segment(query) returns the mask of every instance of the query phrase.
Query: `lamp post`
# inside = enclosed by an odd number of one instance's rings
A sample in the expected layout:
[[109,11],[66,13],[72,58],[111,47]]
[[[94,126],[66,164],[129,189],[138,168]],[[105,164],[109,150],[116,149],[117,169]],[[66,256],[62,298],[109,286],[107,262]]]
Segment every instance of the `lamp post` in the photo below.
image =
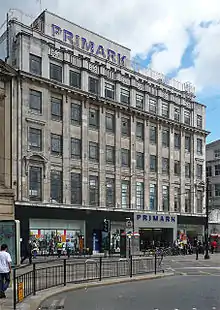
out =
[[208,193],[209,189],[209,180],[207,176],[206,181],[206,206],[205,204],[206,210],[205,227],[205,252],[204,259],[208,259],[210,258],[209,253],[209,242],[208,238],[209,230],[209,197]]

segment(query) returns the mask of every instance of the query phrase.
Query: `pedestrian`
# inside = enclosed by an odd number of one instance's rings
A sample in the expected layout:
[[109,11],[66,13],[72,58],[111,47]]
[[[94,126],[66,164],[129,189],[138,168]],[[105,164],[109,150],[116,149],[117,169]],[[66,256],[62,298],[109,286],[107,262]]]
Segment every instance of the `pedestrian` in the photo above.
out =
[[5,293],[8,288],[10,284],[11,263],[12,262],[11,257],[11,255],[7,252],[8,248],[9,247],[5,244],[3,244],[1,245],[0,256],[0,298],[6,298],[6,297]]
[[60,258],[62,253],[62,248],[63,246],[61,242],[58,242],[57,245],[57,250],[58,258]]
[[199,252],[199,244],[197,244],[196,247],[196,260],[198,260]]

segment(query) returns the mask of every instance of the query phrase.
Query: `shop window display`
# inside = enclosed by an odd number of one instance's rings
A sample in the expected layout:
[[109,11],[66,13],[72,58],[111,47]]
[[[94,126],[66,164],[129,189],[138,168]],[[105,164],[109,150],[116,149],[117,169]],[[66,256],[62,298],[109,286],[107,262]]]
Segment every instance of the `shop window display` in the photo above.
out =
[[62,245],[62,254],[66,254],[67,245],[69,249],[70,247],[71,249],[71,254],[77,254],[82,252],[84,247],[84,237],[81,231],[79,230],[52,230],[40,229],[38,230],[31,230],[30,233],[30,238],[32,241],[36,241],[37,245],[37,249],[38,255],[56,255],[57,253],[57,248],[58,248],[61,243]]

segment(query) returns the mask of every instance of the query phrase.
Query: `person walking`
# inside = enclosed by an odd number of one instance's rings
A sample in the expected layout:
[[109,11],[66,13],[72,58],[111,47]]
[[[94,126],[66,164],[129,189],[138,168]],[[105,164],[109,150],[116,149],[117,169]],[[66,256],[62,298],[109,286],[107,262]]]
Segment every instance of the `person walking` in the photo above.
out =
[[196,245],[196,260],[198,260],[199,254],[199,250],[200,246],[198,242]]
[[0,255],[0,298],[6,298],[6,297],[5,293],[8,288],[10,284],[11,263],[12,262],[11,255],[6,251],[8,251],[8,247],[6,244],[2,244],[1,246]]

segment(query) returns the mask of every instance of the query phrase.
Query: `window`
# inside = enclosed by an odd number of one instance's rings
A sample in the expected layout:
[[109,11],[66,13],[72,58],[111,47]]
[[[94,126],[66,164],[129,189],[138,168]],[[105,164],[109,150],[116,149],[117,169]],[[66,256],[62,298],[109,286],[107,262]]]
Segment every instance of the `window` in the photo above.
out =
[[220,175],[220,164],[216,165],[215,166],[215,176],[216,176]]
[[114,114],[106,113],[105,119],[106,123],[106,131],[113,133],[115,132],[115,116]]
[[220,158],[220,149],[216,149],[218,150],[214,150],[214,157],[216,158]]
[[37,112],[35,113],[41,114],[42,112],[42,94],[41,92],[30,89],[29,96],[29,107],[32,112]]
[[53,97],[51,97],[51,116],[52,120],[61,121],[62,119],[62,99],[57,98]]
[[35,201],[41,201],[42,199],[42,167],[30,166],[29,171],[29,196],[30,200]]
[[121,205],[122,209],[126,209],[130,208],[130,185],[129,181],[124,180],[123,182],[122,180],[121,187]]
[[40,57],[30,54],[30,72],[36,75],[40,75],[41,77],[42,71],[42,61],[41,57]]
[[211,177],[212,175],[212,166],[207,166],[206,169],[206,175],[207,177]]
[[201,191],[197,191],[197,198],[196,196],[197,200],[197,213],[203,213],[203,192]]
[[215,197],[220,197],[220,184],[215,184]]
[[192,151],[191,150],[191,137],[186,135],[185,138],[185,150],[188,152]]
[[144,210],[144,183],[142,182],[136,182],[136,209],[140,210]]
[[71,103],[71,123],[75,125],[79,125],[81,124],[82,116],[82,109],[81,105],[73,103]]
[[181,203],[180,198],[180,188],[174,188],[174,212],[180,212],[180,207]]
[[154,155],[150,155],[150,171],[152,172],[156,172],[157,168],[156,156]]
[[185,163],[185,176],[186,178],[190,178],[191,171],[190,167],[190,163]]
[[130,151],[127,149],[121,149],[121,166],[124,167],[129,167],[130,165]]
[[81,76],[80,72],[73,71],[69,71],[69,80],[70,78],[69,82],[70,86],[80,89],[81,87]]
[[114,146],[106,145],[106,163],[109,164],[114,164],[115,162],[115,148]]
[[114,85],[109,83],[105,83],[105,97],[110,99],[114,100],[115,94],[115,87]]
[[60,171],[51,171],[51,192],[50,196],[51,200],[53,200],[58,203],[62,203],[63,201],[63,181],[62,172]]
[[50,64],[50,79],[57,81],[62,83],[62,67],[58,65],[51,63]]
[[82,204],[82,179],[81,174],[77,173],[71,173],[71,204]]
[[181,143],[181,137],[179,133],[174,133],[174,146],[176,149],[180,149]]
[[126,118],[121,118],[121,131],[122,135],[127,136],[131,135],[130,134],[130,120]]
[[167,186],[163,185],[162,188],[162,205],[163,211],[169,211],[169,186]]
[[169,174],[169,159],[167,158],[162,158],[162,173],[165,174]]
[[144,96],[140,94],[136,94],[136,107],[143,110],[144,104]]
[[185,213],[190,213],[191,211],[191,196],[190,189],[185,189]]
[[130,94],[129,90],[121,88],[121,102],[127,104],[129,104]]
[[203,119],[202,121],[202,116],[201,115],[197,115],[197,127],[201,129],[203,127],[202,125]]
[[180,175],[180,162],[178,161],[174,161],[174,174],[176,175]]
[[94,128],[97,129],[99,128],[99,111],[95,109],[91,108],[89,110],[89,126]]
[[157,140],[157,130],[156,126],[150,126],[150,143],[152,144],[156,144]]
[[99,161],[99,147],[98,143],[93,142],[89,142],[89,159],[97,162]]
[[167,129],[163,129],[162,132],[162,146],[165,147],[169,147],[169,130]]
[[138,152],[136,152],[136,166],[138,169],[142,169],[143,171],[144,167],[144,153]]
[[153,113],[157,113],[157,103],[155,99],[150,99],[149,102],[149,111]]
[[137,122],[136,125],[136,137],[141,140],[144,140],[144,124],[140,122]]
[[168,103],[164,102],[162,102],[162,116],[165,117],[169,117],[169,107]]
[[190,111],[185,109],[184,112],[184,123],[188,125],[192,124],[191,123],[191,112]]
[[90,77],[89,78],[89,92],[90,92],[97,95],[99,94],[99,83],[98,79],[97,79]]
[[150,184],[150,196],[149,194],[150,202],[150,211],[156,211],[157,209],[157,195],[156,184]]
[[76,138],[71,138],[71,157],[74,159],[81,159],[81,140]]
[[178,122],[180,121],[180,108],[178,107],[174,107],[174,120]]
[[89,204],[92,206],[98,206],[99,204],[99,189],[98,176],[89,176]]
[[42,130],[40,129],[33,128],[29,128],[29,148],[34,151],[42,151]]
[[115,180],[112,178],[106,178],[106,206],[109,207],[114,207],[115,205]]
[[209,184],[208,187],[208,197],[212,197],[213,193],[212,194],[213,189],[212,184]]
[[203,166],[199,164],[197,164],[197,171],[196,175],[197,173],[197,178],[200,179],[202,179],[203,173]]
[[197,141],[197,154],[202,155],[203,151],[203,143],[202,139],[198,138]]
[[57,156],[61,156],[62,154],[62,137],[61,135],[51,134],[51,154]]

